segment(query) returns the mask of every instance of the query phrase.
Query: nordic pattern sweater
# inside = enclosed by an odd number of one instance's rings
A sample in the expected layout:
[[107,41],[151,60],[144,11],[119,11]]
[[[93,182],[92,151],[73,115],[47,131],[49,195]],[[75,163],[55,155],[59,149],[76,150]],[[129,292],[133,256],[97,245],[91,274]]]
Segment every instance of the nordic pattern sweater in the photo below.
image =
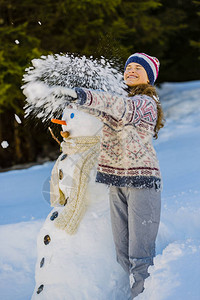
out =
[[90,112],[94,111],[99,112],[99,118],[103,121],[102,138],[97,172],[96,181],[101,183],[123,187],[150,188],[154,187],[159,191],[161,187],[161,177],[159,165],[155,150],[152,143],[152,140],[157,119],[157,107],[155,101],[150,97],[146,95],[136,95],[132,97],[122,97],[110,94],[106,92],[88,90],[86,89],[76,88],[78,99],[78,104]]

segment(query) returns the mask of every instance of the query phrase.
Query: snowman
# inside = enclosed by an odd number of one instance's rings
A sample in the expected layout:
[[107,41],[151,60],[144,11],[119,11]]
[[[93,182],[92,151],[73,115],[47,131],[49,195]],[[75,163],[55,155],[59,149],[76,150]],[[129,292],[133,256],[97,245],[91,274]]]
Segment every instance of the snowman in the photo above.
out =
[[62,129],[61,134],[63,138],[61,145],[62,153],[58,158],[52,170],[50,186],[50,198],[53,209],[47,217],[41,230],[38,236],[37,247],[37,259],[35,275],[36,285],[32,296],[32,300],[123,300],[129,299],[129,283],[126,274],[116,261],[116,257],[112,235],[109,208],[109,204],[108,189],[106,185],[95,182],[97,162],[98,157],[101,134],[102,123],[98,117],[87,113],[83,109],[79,110],[67,107],[64,111],[62,120],[56,121],[62,125]]

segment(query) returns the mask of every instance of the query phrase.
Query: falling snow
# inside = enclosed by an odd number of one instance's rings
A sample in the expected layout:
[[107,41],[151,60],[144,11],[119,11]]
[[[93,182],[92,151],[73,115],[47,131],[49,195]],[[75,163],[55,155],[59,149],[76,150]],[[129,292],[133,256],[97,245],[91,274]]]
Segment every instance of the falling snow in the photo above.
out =
[[111,62],[102,57],[101,59],[94,59],[93,57],[87,58],[84,56],[80,57],[68,54],[62,55],[55,55],[41,56],[41,58],[32,60],[32,66],[26,70],[26,73],[23,78],[25,84],[22,86],[23,92],[26,96],[25,117],[26,117],[33,113],[44,121],[61,114],[68,100],[68,97],[65,93],[65,88],[69,88],[82,87],[107,91],[118,94],[122,94],[124,91],[124,84],[122,75],[116,66]]
[[15,119],[19,125],[20,124],[22,123],[22,122],[18,115],[15,114]]
[[6,149],[9,145],[10,144],[6,141],[2,141],[1,144],[2,148]]

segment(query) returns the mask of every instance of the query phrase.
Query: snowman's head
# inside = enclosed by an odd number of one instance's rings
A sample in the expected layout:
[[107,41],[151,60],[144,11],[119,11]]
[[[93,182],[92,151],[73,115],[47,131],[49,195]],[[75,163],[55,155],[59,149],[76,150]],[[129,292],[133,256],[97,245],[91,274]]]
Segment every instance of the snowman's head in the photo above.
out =
[[66,125],[62,125],[62,128],[64,132],[69,132],[70,136],[70,137],[85,136],[92,136],[99,135],[101,134],[102,124],[97,118],[88,113],[71,108],[66,108],[63,113],[62,120],[66,121]]

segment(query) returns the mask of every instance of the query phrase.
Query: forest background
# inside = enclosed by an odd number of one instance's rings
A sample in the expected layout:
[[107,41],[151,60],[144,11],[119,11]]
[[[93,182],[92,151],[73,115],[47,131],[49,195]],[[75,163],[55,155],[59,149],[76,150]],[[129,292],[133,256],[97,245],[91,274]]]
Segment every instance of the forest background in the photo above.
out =
[[[102,56],[114,60],[122,70],[127,57],[134,52],[144,52],[159,58],[161,65],[159,78],[157,82],[157,86],[163,82],[174,82],[200,80],[200,1],[195,0],[56,0],[0,0],[0,144],[4,141],[8,141],[9,147],[5,148],[0,146],[0,172],[10,167],[26,163],[38,163],[48,160],[56,159],[59,152],[58,144],[52,139],[46,126],[37,118],[24,118],[24,111],[25,97],[21,92],[22,80],[25,69],[31,65],[31,60],[42,55],[61,53],[73,53],[80,55],[92,56],[98,58]],[[18,117],[22,120],[22,124],[18,121]]]

